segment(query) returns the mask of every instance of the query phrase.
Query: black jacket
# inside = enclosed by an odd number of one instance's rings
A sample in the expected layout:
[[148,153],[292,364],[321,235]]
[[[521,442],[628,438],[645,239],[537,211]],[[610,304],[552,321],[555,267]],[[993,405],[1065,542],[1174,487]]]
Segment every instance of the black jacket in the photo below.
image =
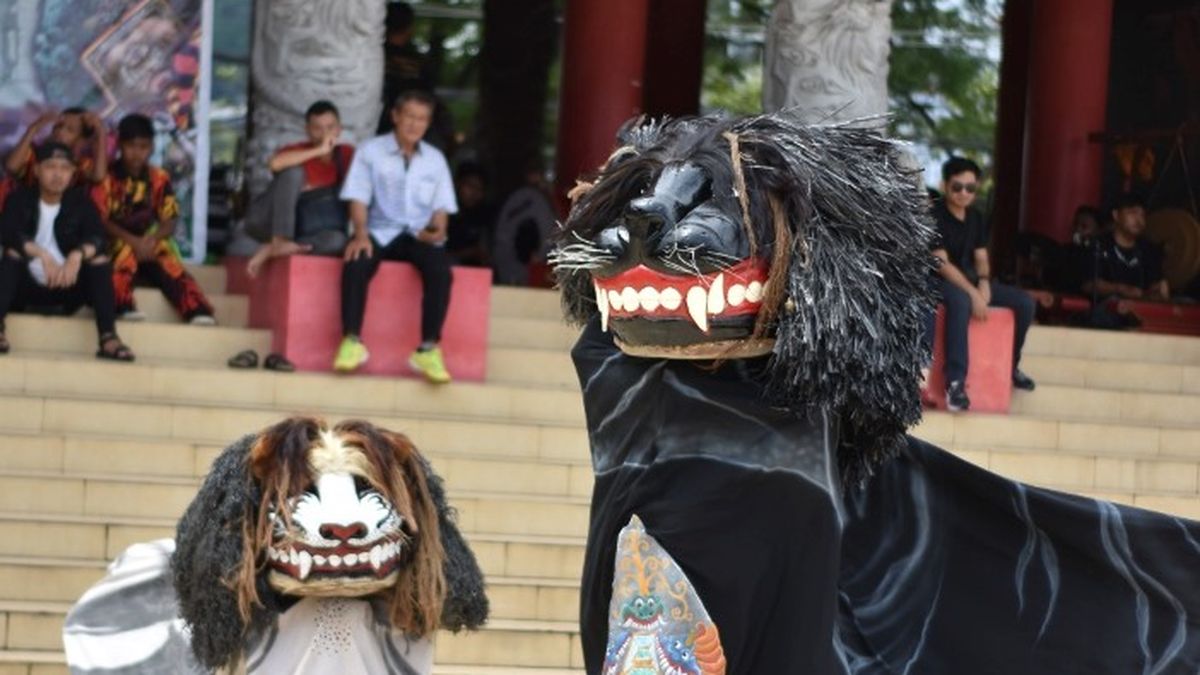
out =
[[[106,251],[107,239],[99,214],[87,191],[80,187],[72,187],[63,195],[62,206],[54,224],[55,239],[61,251],[66,255],[86,244],[92,244],[98,253]],[[38,228],[40,192],[36,187],[20,187],[8,197],[0,214],[0,241],[5,249],[16,250],[24,256],[24,247],[27,242],[35,240]]]

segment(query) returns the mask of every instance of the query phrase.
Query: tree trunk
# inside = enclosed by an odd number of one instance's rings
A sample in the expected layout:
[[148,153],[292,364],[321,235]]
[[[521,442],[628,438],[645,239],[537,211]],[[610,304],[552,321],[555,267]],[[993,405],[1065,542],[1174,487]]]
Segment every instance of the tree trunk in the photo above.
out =
[[494,194],[504,195],[522,184],[527,169],[542,159],[548,78],[558,39],[558,30],[554,0],[484,0],[484,32],[481,59],[481,102],[479,122],[481,159],[487,170]]
[[844,121],[886,113],[888,108],[887,83],[892,0],[777,0],[767,32],[764,75],[764,108],[769,111],[790,108],[796,109],[807,122]]
[[330,100],[338,106],[347,141],[359,142],[372,136],[380,113],[383,69],[382,48],[386,0],[256,0],[252,56],[252,108],[251,135],[247,150],[247,178],[252,196],[263,191],[269,180],[268,159],[282,145],[304,139],[304,112],[316,100]]

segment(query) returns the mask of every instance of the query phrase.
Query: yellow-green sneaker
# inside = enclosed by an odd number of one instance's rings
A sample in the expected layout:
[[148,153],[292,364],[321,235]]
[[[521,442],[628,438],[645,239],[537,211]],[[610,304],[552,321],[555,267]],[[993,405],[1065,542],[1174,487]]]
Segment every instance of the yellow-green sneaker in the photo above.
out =
[[352,337],[344,337],[338,349],[333,365],[334,371],[345,373],[353,372],[367,362],[369,354],[365,346],[359,339]]
[[435,348],[425,351],[415,351],[410,358],[409,363],[413,369],[423,374],[431,383],[440,384],[449,383],[452,379],[445,367],[440,349]]

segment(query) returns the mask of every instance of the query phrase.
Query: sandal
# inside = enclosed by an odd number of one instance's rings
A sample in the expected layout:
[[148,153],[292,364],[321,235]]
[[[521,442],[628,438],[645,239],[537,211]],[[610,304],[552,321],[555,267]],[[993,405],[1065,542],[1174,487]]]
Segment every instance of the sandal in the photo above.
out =
[[267,356],[264,362],[264,369],[280,372],[294,372],[295,368],[294,364],[281,355],[276,353],[272,353]]
[[227,364],[230,368],[241,369],[250,369],[257,368],[259,361],[258,353],[251,349],[247,349],[228,359]]
[[[118,336],[114,332],[100,337],[99,343],[99,348],[96,354],[96,358],[104,360],[109,360],[123,362],[134,362],[135,356],[128,346],[121,342]],[[112,349],[105,349],[105,344],[116,344]]]

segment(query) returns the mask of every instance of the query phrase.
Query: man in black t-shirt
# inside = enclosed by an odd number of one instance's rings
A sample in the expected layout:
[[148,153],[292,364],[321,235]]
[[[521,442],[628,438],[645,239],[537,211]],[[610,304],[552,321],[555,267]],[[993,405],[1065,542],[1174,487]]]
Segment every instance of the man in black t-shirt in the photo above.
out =
[[1163,258],[1161,249],[1141,236],[1146,226],[1144,201],[1135,194],[1124,194],[1117,200],[1113,212],[1114,226],[1112,231],[1100,236],[1096,242],[1098,259],[1096,267],[1096,280],[1085,285],[1086,289],[1102,296],[1118,296],[1124,298],[1139,299],[1143,298],[1165,300],[1169,298],[1169,287],[1162,270]]
[[932,208],[939,233],[933,254],[940,259],[941,295],[945,310],[945,358],[944,371],[947,406],[952,411],[968,409],[970,404],[965,388],[968,365],[968,324],[971,318],[987,320],[989,306],[1006,307],[1014,312],[1016,322],[1014,341],[1012,380],[1014,388],[1033,390],[1036,383],[1018,368],[1023,344],[1035,310],[1034,299],[1019,289],[991,281],[987,248],[988,232],[981,214],[971,209],[978,188],[981,171],[976,163],[961,157],[953,157],[943,165],[943,199]]

